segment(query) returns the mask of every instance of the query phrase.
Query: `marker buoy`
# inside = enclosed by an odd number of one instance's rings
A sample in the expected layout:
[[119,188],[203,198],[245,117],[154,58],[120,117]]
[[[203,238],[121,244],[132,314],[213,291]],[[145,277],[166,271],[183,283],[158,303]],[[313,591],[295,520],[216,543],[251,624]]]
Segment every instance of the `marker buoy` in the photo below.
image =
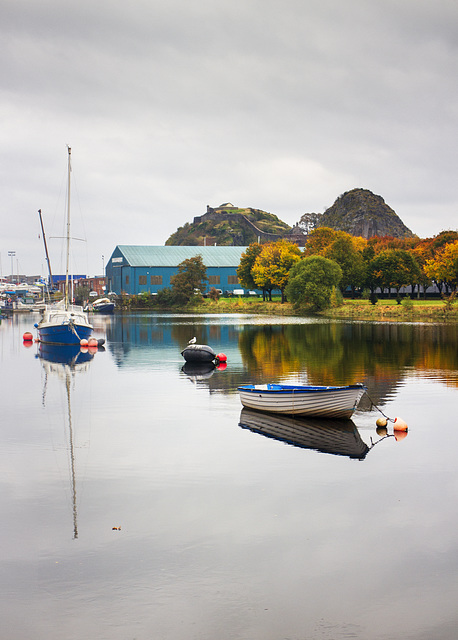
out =
[[401,418],[397,416],[394,420],[394,424],[393,429],[397,431],[406,431],[408,430],[408,426],[405,421]]
[[88,345],[88,340],[83,338],[83,339],[80,340],[80,346],[83,347],[87,347]]
[[23,340],[26,342],[33,341],[33,337],[32,333],[28,332],[25,332],[23,335]]
[[376,422],[377,427],[386,427],[387,425],[387,420],[385,417],[381,417],[377,419]]
[[91,347],[98,347],[98,343],[97,339],[93,338],[90,338],[88,341],[88,346]]
[[216,359],[221,363],[223,362],[227,362],[227,357],[224,353],[220,353],[216,355]]

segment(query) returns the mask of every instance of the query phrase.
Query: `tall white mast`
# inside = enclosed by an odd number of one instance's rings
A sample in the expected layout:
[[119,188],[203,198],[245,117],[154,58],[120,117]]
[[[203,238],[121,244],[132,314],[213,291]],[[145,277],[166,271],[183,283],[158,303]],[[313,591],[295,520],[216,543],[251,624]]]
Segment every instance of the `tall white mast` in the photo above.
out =
[[65,292],[65,308],[68,309],[69,297],[69,281],[70,259],[70,203],[71,173],[71,149],[67,144],[68,154],[68,174],[67,197],[67,244],[66,269]]

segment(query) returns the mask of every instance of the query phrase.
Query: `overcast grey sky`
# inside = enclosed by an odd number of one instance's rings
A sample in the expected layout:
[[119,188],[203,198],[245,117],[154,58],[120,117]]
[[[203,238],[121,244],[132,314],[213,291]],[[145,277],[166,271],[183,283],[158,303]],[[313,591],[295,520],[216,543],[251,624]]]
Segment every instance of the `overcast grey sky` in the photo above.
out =
[[228,202],[270,211],[292,226],[304,212],[322,212],[343,192],[359,186],[382,196],[412,231],[424,238],[457,226],[458,4],[455,0],[174,0],[77,0],[0,0],[1,102],[1,261],[3,275],[12,272],[8,251],[17,251],[13,269],[28,274],[47,272],[37,210],[42,208],[54,273],[61,272],[61,242],[50,237],[63,234],[67,143],[72,147],[74,184],[72,201],[73,233],[88,240],[75,246],[75,271],[99,274],[117,244],[163,244],[171,233],[210,206]]

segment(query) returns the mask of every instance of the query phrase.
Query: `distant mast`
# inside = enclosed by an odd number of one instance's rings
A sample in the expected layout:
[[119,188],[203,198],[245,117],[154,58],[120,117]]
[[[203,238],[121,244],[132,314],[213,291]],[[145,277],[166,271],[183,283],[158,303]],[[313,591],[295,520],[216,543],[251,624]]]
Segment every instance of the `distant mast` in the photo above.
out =
[[51,269],[51,265],[49,257],[48,249],[47,245],[45,232],[42,218],[41,209],[38,210],[39,215],[42,232],[44,244],[46,258],[50,280],[50,285],[52,289],[53,286],[53,278]]

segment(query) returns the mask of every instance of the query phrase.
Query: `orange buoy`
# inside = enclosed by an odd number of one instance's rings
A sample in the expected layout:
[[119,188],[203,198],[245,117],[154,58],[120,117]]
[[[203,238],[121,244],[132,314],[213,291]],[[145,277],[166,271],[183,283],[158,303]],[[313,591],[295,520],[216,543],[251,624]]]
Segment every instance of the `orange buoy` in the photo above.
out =
[[397,416],[394,420],[394,424],[393,429],[397,431],[407,431],[408,427],[408,426],[405,421],[401,418]]
[[25,332],[23,335],[23,340],[26,342],[33,341],[33,337],[32,333],[28,332]]
[[98,347],[98,343],[97,339],[96,339],[92,337],[88,341],[88,346],[91,347]]
[[83,339],[80,340],[80,346],[83,347],[87,347],[88,345],[88,340],[83,338]]
[[223,362],[227,362],[227,357],[224,353],[221,353],[217,354],[216,358],[220,363]]

